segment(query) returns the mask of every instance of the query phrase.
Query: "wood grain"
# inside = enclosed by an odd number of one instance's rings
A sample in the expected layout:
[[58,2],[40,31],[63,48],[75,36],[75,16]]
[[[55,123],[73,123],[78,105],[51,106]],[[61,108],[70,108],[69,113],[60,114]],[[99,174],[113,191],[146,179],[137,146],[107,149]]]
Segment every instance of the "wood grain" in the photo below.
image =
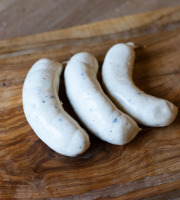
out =
[[[125,199],[146,199],[150,200],[159,199],[178,199],[180,195],[180,118],[180,114],[172,125],[162,128],[152,128],[144,127],[137,137],[129,144],[122,146],[111,145],[101,141],[91,135],[91,147],[86,153],[76,158],[69,158],[56,153],[39,140],[27,122],[23,112],[22,103],[22,87],[26,74],[34,62],[39,59],[45,57],[62,62],[69,59],[73,54],[82,51],[88,51],[94,54],[101,65],[107,50],[114,44],[119,42],[134,41],[139,47],[136,51],[136,59],[134,71],[134,80],[139,87],[150,94],[170,100],[176,105],[180,107],[180,64],[179,60],[180,48],[180,7],[174,7],[143,14],[124,17],[82,26],[25,37],[0,41],[0,156],[0,198],[39,199],[51,199],[56,198],[65,200]],[[63,101],[65,109],[72,115],[74,115],[66,97],[63,84],[61,84],[60,97]],[[99,71],[99,80],[101,81]]]
[[176,0],[155,0],[151,1],[143,0],[102,0],[37,0],[33,0],[29,1],[25,0],[0,0],[0,40],[4,39],[32,34],[64,28],[70,27],[97,21],[123,16],[125,15],[141,13],[170,6],[180,5],[180,1]]

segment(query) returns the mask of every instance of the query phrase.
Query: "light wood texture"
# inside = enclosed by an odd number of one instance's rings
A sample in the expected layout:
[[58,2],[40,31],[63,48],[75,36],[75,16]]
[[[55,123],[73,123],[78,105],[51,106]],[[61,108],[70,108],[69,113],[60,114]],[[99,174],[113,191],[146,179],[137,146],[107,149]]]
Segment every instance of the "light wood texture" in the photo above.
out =
[[145,0],[29,0],[0,0],[0,40],[15,37],[33,34],[48,31],[55,30],[88,23],[122,16],[127,15],[141,13],[170,6],[180,5],[180,0],[153,0],[149,1]]
[[[151,200],[158,199],[179,199],[180,191],[180,114],[172,125],[162,128],[154,128],[144,127],[137,137],[129,144],[122,146],[111,145],[99,140],[91,135],[91,147],[86,153],[76,158],[68,158],[56,153],[46,146],[35,134],[27,122],[22,107],[22,86],[27,73],[34,62],[44,57],[62,62],[67,60],[74,54],[81,51],[88,51],[96,56],[101,66],[108,49],[114,44],[120,42],[133,41],[140,47],[136,49],[136,60],[134,70],[134,80],[139,87],[150,94],[169,100],[180,107],[180,64],[179,60],[180,50],[180,7],[174,7],[143,14],[124,17],[82,26],[25,37],[0,41],[0,156],[0,199],[11,198],[28,199],[56,198],[65,200],[126,199],[130,200],[145,199]],[[62,79],[59,97],[63,100],[65,109],[73,116],[75,116],[67,100]]]

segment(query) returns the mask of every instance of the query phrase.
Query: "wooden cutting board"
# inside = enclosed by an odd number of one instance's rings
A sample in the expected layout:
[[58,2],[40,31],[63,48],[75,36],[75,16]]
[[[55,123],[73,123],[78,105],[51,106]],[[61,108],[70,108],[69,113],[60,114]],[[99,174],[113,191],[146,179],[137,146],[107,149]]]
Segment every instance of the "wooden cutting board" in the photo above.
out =
[[[13,198],[26,199],[49,199],[56,198],[65,200],[124,199],[146,199],[150,200],[159,199],[180,199],[180,114],[170,126],[162,128],[140,127],[143,129],[132,142],[123,146],[110,145],[91,135],[91,147],[86,153],[76,158],[69,158],[56,153],[45,145],[36,135],[27,122],[22,107],[22,86],[27,73],[34,62],[44,57],[59,61],[67,61],[73,54],[83,51],[88,51],[96,56],[101,67],[106,51],[115,43],[133,41],[140,47],[136,49],[136,60],[134,70],[134,79],[136,84],[147,93],[169,100],[180,107],[180,7],[173,7],[138,15],[129,16],[77,27],[8,40],[0,41],[0,199]],[[60,90],[60,97],[63,101],[66,110],[77,119],[72,110],[66,97],[62,78],[62,82]]]

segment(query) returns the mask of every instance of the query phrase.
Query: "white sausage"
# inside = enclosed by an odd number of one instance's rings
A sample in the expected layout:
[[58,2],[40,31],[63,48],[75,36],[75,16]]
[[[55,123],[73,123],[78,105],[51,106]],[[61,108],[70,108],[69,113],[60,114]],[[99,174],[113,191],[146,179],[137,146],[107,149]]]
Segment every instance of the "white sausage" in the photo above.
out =
[[101,139],[110,143],[118,145],[122,145],[127,143],[131,141],[137,134],[139,130],[140,130],[135,121],[128,116],[119,111],[104,93],[96,77],[98,69],[98,64],[96,58],[92,55],[88,53],[78,53],[71,58],[67,65],[65,69],[65,82],[66,92],[70,102],[74,110],[78,116],[87,128],[94,134]]
[[134,50],[134,44],[130,43],[124,44],[120,43],[113,46],[107,53],[103,64],[102,71],[102,75],[103,83],[108,94],[117,107],[125,112],[135,119],[138,123],[149,126],[156,127],[164,126],[168,125],[173,122],[177,115],[178,109],[169,101],[154,97],[147,94],[135,86],[132,79],[132,74],[135,55]]
[[32,128],[42,141],[46,143],[50,148],[59,153],[64,155],[73,157],[78,155],[86,151],[90,144],[89,141],[89,137],[86,132],[82,129],[76,121],[65,112],[59,99],[58,95],[60,76],[62,69],[62,64],[46,59],[41,59],[35,63],[29,71],[24,83],[23,90],[23,106],[25,115],[28,121]]

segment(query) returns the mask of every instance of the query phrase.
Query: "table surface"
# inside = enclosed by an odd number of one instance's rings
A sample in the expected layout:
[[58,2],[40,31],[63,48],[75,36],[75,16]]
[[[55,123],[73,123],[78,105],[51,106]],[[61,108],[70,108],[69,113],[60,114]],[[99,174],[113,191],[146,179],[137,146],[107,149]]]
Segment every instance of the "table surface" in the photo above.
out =
[[25,0],[0,0],[0,40],[5,39],[27,35],[59,29],[78,25],[112,18],[127,15],[145,12],[171,6],[180,5],[180,0],[155,0],[151,1],[143,0],[125,0],[127,1],[119,0],[77,0],[79,1],[71,0],[33,0],[29,1]]

